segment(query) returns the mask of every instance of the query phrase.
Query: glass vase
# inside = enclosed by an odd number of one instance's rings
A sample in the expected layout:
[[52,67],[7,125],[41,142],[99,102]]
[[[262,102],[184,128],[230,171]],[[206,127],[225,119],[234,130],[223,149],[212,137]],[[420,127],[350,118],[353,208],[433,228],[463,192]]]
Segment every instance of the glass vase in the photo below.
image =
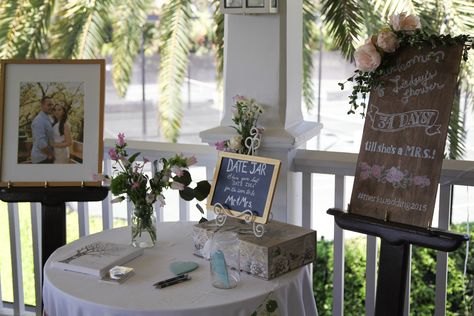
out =
[[219,232],[215,233],[211,241],[210,259],[211,281],[214,287],[222,289],[230,289],[236,287],[240,281],[240,242],[236,232]]
[[153,206],[149,205],[138,207],[135,206],[132,212],[131,217],[131,222],[132,244],[134,247],[147,248],[155,246],[156,242],[156,217],[154,213]]

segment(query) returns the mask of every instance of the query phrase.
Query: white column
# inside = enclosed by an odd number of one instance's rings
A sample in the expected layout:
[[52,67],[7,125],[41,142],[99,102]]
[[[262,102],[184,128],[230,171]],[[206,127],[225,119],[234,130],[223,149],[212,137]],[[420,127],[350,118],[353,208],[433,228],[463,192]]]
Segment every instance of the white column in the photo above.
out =
[[218,141],[228,139],[234,135],[234,130],[230,128],[232,115],[233,96],[242,95],[254,99],[263,106],[265,111],[258,123],[264,127],[263,140],[258,155],[282,160],[282,167],[272,209],[275,220],[294,222],[301,210],[301,192],[295,189],[295,184],[300,182],[296,174],[290,171],[295,149],[317,134],[322,127],[316,123],[304,121],[301,110],[302,68],[302,26],[302,0],[281,0],[278,14],[252,15],[225,15],[224,52],[224,108],[220,126],[199,133],[202,140],[212,145]]

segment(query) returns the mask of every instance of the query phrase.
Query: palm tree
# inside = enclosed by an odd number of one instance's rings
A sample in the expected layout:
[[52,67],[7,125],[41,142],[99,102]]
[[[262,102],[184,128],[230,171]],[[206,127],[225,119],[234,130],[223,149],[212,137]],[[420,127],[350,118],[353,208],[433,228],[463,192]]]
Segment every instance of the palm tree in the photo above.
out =
[[[158,119],[163,135],[169,140],[175,142],[179,135],[183,110],[180,90],[186,75],[192,39],[190,37],[192,25],[192,18],[195,13],[195,1],[183,0],[164,0],[162,6],[157,8],[153,0],[46,0],[20,1],[3,1],[0,5],[0,58],[9,59],[18,59],[47,57],[67,59],[76,58],[100,58],[104,47],[108,47],[112,57],[112,79],[117,92],[121,97],[125,96],[130,81],[133,64],[140,49],[143,32],[150,28],[146,19],[151,12],[159,12],[160,22],[152,27],[157,35],[147,42],[157,41],[158,45],[155,49],[160,55]],[[223,54],[223,38],[224,30],[223,15],[219,9],[220,0],[206,0],[213,11],[214,33],[211,37],[217,61],[217,77],[219,82],[222,76]],[[312,60],[311,53],[315,47],[308,44],[305,49],[304,97],[309,108],[313,103],[313,92],[311,80]],[[314,37],[311,33],[315,9],[312,1],[305,0],[305,22],[308,31],[304,33],[306,43],[314,42]]]
[[[356,43],[362,38],[366,38],[375,33],[380,29],[382,23],[387,20],[389,16],[397,12],[406,11],[411,11],[420,17],[423,29],[432,34],[447,34],[454,35],[474,33],[474,2],[467,0],[385,0],[321,0],[321,9],[326,28],[333,41],[334,45],[339,48],[347,59],[351,60],[354,52]],[[465,131],[463,127],[463,120],[460,109],[459,97],[462,93],[458,93],[458,97],[455,101],[448,130],[448,158],[453,159],[460,158],[465,150]],[[462,64],[459,85],[459,92],[463,92],[470,103],[474,105],[473,93],[474,89],[474,55],[468,61]]]

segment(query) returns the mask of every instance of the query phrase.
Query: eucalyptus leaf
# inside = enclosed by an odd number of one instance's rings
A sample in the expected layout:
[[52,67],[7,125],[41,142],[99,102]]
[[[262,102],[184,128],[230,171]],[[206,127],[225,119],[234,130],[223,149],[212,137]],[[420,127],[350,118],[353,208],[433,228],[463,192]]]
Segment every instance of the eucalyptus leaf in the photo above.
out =
[[135,161],[138,156],[139,154],[140,156],[140,152],[136,152],[138,153],[133,154],[128,160],[131,165],[134,161]]

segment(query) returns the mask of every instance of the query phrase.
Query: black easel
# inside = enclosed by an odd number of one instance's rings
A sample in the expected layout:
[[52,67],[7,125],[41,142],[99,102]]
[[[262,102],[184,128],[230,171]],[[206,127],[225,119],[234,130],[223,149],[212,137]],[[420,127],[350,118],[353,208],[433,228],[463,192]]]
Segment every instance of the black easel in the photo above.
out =
[[0,199],[5,202],[40,202],[42,211],[42,264],[43,268],[48,257],[58,248],[66,244],[66,202],[71,201],[83,202],[90,201],[101,201],[108,195],[108,187],[14,187],[11,188],[2,188],[0,191]]
[[419,227],[396,223],[388,222],[364,216],[348,213],[338,209],[329,209],[326,213],[333,215],[338,226],[344,229],[375,236],[380,237],[382,241],[381,243],[377,285],[375,316],[396,316],[403,315],[409,258],[409,245],[411,244],[446,252],[454,251],[470,238],[468,235],[459,234],[437,229],[426,229]]

